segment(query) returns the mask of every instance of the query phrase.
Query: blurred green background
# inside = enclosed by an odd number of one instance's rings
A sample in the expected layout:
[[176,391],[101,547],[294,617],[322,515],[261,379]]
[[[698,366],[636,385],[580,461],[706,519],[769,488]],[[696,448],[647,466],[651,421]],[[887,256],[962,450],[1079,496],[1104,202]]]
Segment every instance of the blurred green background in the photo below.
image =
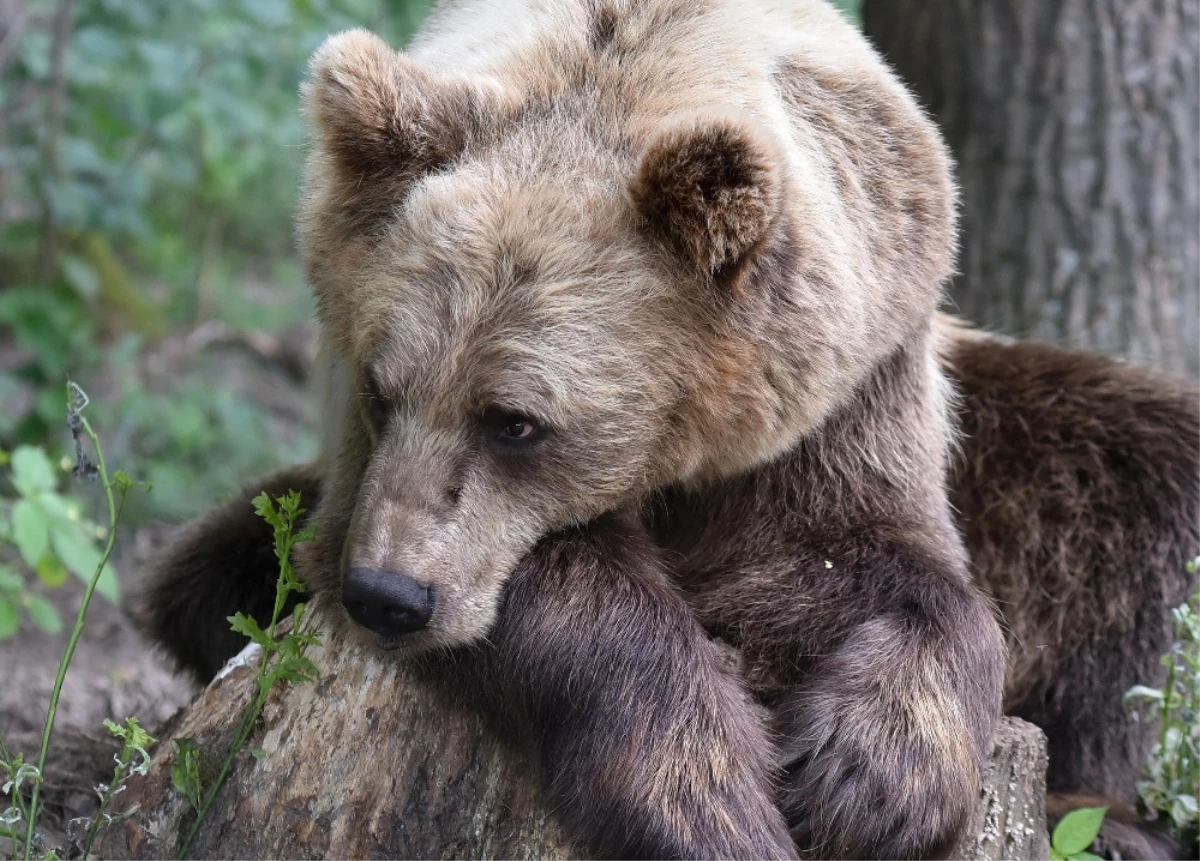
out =
[[[37,0],[0,5],[0,449],[42,444],[57,458],[67,451],[62,383],[68,374],[92,394],[89,416],[107,444],[110,463],[154,484],[153,495],[132,497],[126,517],[136,522],[189,517],[255,474],[314,454],[313,417],[301,391],[311,303],[292,249],[292,215],[302,169],[304,132],[296,95],[309,56],[327,34],[351,26],[368,26],[397,46],[407,41],[433,0]],[[857,0],[841,4],[856,16]]]
[[63,381],[68,374],[93,395],[89,415],[107,445],[110,462],[155,485],[153,495],[131,497],[133,520],[176,519],[195,513],[252,475],[313,454],[312,423],[284,384],[274,384],[281,334],[308,321],[312,307],[292,247],[292,216],[303,160],[304,132],[296,95],[308,57],[328,33],[364,25],[401,45],[423,17],[431,0],[90,0],[83,2],[0,3],[0,237],[0,449],[39,443],[58,455],[66,450]]

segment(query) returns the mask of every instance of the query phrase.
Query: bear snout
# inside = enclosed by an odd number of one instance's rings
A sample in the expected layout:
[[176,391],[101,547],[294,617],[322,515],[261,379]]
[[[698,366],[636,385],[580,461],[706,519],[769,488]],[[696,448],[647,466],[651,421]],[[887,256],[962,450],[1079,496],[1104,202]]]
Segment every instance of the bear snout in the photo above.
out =
[[423,585],[407,573],[373,568],[351,567],[345,576],[340,598],[351,618],[357,623],[379,635],[387,641],[426,628],[436,604],[436,587]]

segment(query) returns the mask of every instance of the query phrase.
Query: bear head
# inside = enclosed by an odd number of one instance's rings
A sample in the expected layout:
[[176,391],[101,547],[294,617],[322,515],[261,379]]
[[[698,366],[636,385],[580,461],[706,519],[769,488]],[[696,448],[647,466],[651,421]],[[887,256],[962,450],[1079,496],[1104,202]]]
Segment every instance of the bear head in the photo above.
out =
[[[314,136],[297,230],[322,327],[327,483],[317,520],[318,544],[302,565],[312,589],[340,594],[351,615],[404,653],[464,643],[487,633],[508,574],[543,535],[624,506],[637,505],[658,486],[729,476],[775,457],[822,423],[880,358],[927,329],[953,246],[953,193],[941,144],[901,88],[871,65],[894,93],[880,97],[920,158],[894,153],[903,181],[861,175],[896,147],[875,119],[823,105],[847,129],[797,134],[796,113],[772,78],[768,97],[713,98],[694,80],[677,99],[653,51],[609,61],[586,43],[552,75],[448,72],[394,51],[365,30],[332,36],[315,56],[305,98]],[[845,134],[873,137],[832,148],[826,138]]]

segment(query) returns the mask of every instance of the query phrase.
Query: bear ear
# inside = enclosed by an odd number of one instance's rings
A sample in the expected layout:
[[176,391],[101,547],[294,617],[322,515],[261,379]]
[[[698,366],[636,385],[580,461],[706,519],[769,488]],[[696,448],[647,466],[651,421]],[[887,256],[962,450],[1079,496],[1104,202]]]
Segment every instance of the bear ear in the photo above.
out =
[[317,148],[328,156],[343,181],[357,186],[366,179],[408,180],[452,159],[466,146],[470,131],[468,122],[479,115],[483,94],[465,81],[440,79],[407,57],[393,50],[375,35],[359,28],[330,36],[314,55],[310,65],[310,80],[302,89]]
[[635,204],[650,231],[664,238],[706,277],[716,280],[731,278],[769,235],[780,207],[782,159],[771,137],[750,118],[736,112],[705,112],[672,117],[654,132],[641,157],[640,166],[630,189]]

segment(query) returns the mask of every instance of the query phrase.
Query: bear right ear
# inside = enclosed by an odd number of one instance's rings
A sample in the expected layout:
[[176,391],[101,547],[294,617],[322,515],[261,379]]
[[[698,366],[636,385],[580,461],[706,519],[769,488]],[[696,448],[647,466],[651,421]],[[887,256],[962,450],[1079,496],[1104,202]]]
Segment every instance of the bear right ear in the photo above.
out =
[[629,189],[635,204],[647,227],[670,244],[696,267],[705,279],[722,280],[740,270],[742,264],[769,236],[781,206],[782,160],[772,139],[755,121],[737,111],[706,111],[675,116],[656,129],[642,155],[638,172]]
[[301,88],[317,146],[329,159],[345,189],[376,183],[405,182],[455,158],[467,144],[472,130],[471,123],[480,117],[486,93],[468,81],[440,79],[366,30],[356,29],[330,36],[312,57],[310,81]]

